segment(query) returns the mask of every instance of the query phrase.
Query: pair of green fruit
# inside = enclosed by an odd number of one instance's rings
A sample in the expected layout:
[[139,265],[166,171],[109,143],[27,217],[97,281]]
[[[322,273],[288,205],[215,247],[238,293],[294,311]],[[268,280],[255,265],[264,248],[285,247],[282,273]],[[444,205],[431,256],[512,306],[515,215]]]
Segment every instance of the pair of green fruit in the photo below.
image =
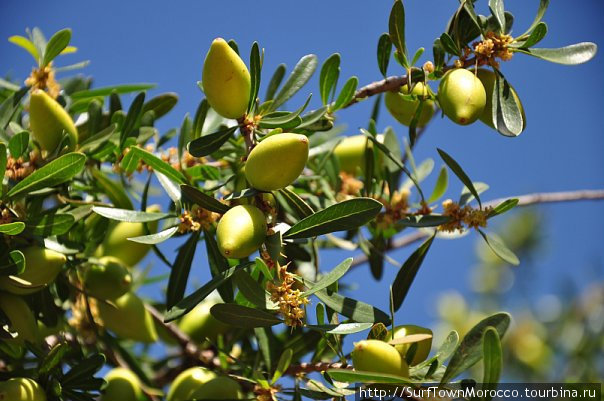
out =
[[[497,76],[493,71],[485,69],[478,69],[476,74],[467,69],[459,68],[448,71],[439,83],[438,97],[439,103],[445,115],[454,122],[461,125],[468,125],[479,119],[490,127],[495,128],[493,121],[492,98]],[[420,104],[420,100],[410,100],[405,97],[409,92],[408,86],[404,84],[398,92],[387,92],[385,96],[385,105],[394,118],[404,125],[410,125]],[[423,107],[418,119],[417,127],[422,127],[431,119],[434,112],[434,102],[429,99],[423,101]],[[429,89],[420,82],[413,87],[411,94],[421,97],[428,97]],[[524,120],[524,110],[515,90],[511,87],[511,92],[520,107]]]
[[[219,376],[210,370],[200,367],[193,367],[180,373],[173,382],[167,396],[167,401],[179,401],[213,399],[242,399],[242,393],[240,385],[234,380],[225,376]],[[107,383],[103,391],[100,401],[141,401],[145,399],[144,395],[141,389],[142,384],[137,376],[132,372],[123,368],[114,368],[105,377]]]
[[40,385],[32,379],[22,377],[10,378],[6,381],[0,382],[0,401],[46,401],[47,399],[44,391]]
[[388,340],[403,339],[408,336],[422,334],[428,335],[431,337],[418,341],[415,352],[409,364],[407,360],[407,354],[412,347],[412,343],[404,343],[392,345],[385,341],[373,339],[364,340],[356,343],[352,354],[353,367],[357,370],[378,373],[390,374],[403,377],[409,377],[409,367],[417,364],[423,361],[428,357],[432,343],[432,331],[426,328],[412,325],[396,326],[393,333],[389,331],[387,335]]

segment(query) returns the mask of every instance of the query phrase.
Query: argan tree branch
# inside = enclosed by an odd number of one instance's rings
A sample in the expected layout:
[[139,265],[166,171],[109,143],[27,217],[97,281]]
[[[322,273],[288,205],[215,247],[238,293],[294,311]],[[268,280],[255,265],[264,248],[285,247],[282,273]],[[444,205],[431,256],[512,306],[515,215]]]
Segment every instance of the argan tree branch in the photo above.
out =
[[[537,193],[522,195],[515,197],[496,199],[483,204],[483,206],[495,206],[507,199],[514,198],[518,199],[518,206],[527,206],[537,204],[563,202],[583,201],[588,200],[604,200],[604,190],[579,190],[573,191],[542,193]],[[426,238],[429,234],[418,230],[410,234],[396,238],[391,242],[385,252],[405,247]],[[367,255],[363,254],[355,256],[351,266],[358,266],[368,261]]]

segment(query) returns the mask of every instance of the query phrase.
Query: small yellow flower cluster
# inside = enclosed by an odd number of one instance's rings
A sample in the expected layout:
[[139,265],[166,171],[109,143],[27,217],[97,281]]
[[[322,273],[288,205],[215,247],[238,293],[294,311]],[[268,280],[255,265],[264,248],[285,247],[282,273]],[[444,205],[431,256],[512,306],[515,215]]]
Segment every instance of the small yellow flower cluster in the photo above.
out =
[[385,206],[385,211],[380,213],[376,218],[377,225],[381,228],[386,229],[405,217],[409,214],[409,204],[408,200],[411,192],[407,189],[403,189],[401,192],[396,191],[392,195],[389,202],[382,199],[377,199]]
[[364,185],[362,181],[351,175],[345,172],[340,172],[341,186],[336,198],[339,201],[343,201],[354,197],[358,197]]
[[12,214],[9,209],[2,207],[0,207],[2,209],[0,213],[0,224],[7,224],[12,222],[13,221],[13,217]]
[[483,209],[476,209],[468,205],[462,207],[458,203],[448,199],[443,202],[443,215],[446,216],[451,217],[451,221],[438,227],[439,231],[452,232],[456,231],[463,232],[464,230],[464,224],[469,228],[473,228],[486,227],[488,215],[492,211],[492,207],[488,207]]
[[293,327],[302,326],[305,315],[305,311],[304,306],[309,302],[307,298],[301,297],[301,291],[297,289],[293,289],[293,285],[295,284],[295,280],[292,274],[287,271],[287,266],[279,266],[278,269],[281,281],[278,285],[269,281],[267,284],[267,289],[271,295],[271,300],[279,305],[280,311],[284,318],[286,325]]
[[[513,56],[513,52],[507,47],[513,42],[513,38],[509,35],[503,34],[499,35],[491,31],[486,34],[486,38],[482,41],[473,43],[473,51],[476,57],[478,65],[483,65],[488,64],[498,68],[499,63],[495,60],[498,58],[504,61],[509,61]],[[472,50],[467,47],[465,50],[467,56]]]
[[7,162],[6,166],[5,175],[9,180],[19,181],[25,178],[31,174],[36,170],[36,163],[39,157],[39,151],[32,151],[29,156],[29,160],[25,161],[22,156],[16,159],[11,156],[7,158]]
[[219,214],[214,212],[209,211],[201,207],[194,206],[191,211],[185,210],[184,212],[180,217],[181,222],[178,231],[183,234],[189,232],[196,232],[200,230],[207,230],[211,228],[219,218]]
[[60,85],[56,82],[55,77],[55,72],[52,67],[52,63],[50,63],[43,67],[37,68],[33,67],[31,75],[25,80],[25,85],[31,87],[31,90],[39,89],[43,90],[47,90],[48,94],[53,98],[56,99],[59,94],[60,90]]
[[259,385],[255,385],[254,390],[253,389],[257,401],[277,401],[276,394],[281,390],[280,386],[276,386],[265,388]]
[[[122,159],[127,155],[130,150],[129,146],[128,148],[124,149],[123,153],[113,165],[113,171],[119,174],[122,170],[120,164]],[[137,166],[135,170],[140,173],[144,171],[149,171],[149,172],[153,171],[152,167],[148,166],[142,159],[139,159]],[[154,146],[150,144],[145,146],[145,150],[150,151],[148,152],[153,152]],[[138,147],[142,148],[142,144],[137,144]]]
[[[67,323],[80,335],[85,343],[92,344],[96,342],[96,329],[100,326],[102,326],[102,322],[100,318],[96,304],[96,300],[90,297],[88,299],[88,305],[90,309],[90,314],[89,314],[86,300],[83,294],[78,294],[71,307],[72,316]],[[91,322],[90,315],[92,315],[94,321]]]
[[193,167],[200,164],[204,164],[208,161],[205,157],[197,158],[191,155],[188,151],[184,151],[182,155],[181,162],[179,162],[178,157],[178,149],[175,147],[168,148],[166,153],[162,153],[160,157],[164,162],[168,163],[177,170],[181,171],[183,167],[188,168]]

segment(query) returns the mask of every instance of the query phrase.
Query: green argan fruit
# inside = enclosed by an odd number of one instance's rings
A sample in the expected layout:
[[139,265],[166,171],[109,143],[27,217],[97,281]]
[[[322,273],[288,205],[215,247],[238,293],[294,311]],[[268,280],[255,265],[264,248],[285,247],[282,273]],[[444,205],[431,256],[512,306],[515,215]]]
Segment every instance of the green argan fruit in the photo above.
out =
[[[120,260],[129,267],[133,267],[143,259],[151,248],[151,245],[128,241],[127,238],[142,236],[146,234],[144,227],[144,223],[114,222],[110,227],[106,236],[103,242],[97,249],[95,253],[95,257],[111,256]],[[158,221],[147,222],[150,233],[154,233],[157,231]],[[145,210],[148,212],[158,212],[161,210],[159,205],[152,205]]]
[[[408,85],[404,85],[397,91],[388,91],[385,95],[385,103],[386,107],[393,117],[402,124],[408,126],[410,125],[420,104],[420,100],[408,100],[403,97],[409,94],[409,90]],[[423,104],[416,127],[424,127],[430,120],[434,113],[434,101],[430,99],[425,99]],[[411,94],[416,95],[420,97],[429,95],[429,91],[423,83],[419,82],[412,89]]]
[[157,334],[152,317],[145,307],[143,301],[135,294],[130,292],[111,302],[116,306],[107,304],[106,302],[98,302],[97,304],[100,317],[103,321],[104,327],[112,331],[121,338],[132,340],[145,343],[152,343],[157,341]]
[[440,105],[444,113],[454,122],[461,125],[467,125],[472,123],[480,117],[485,107],[486,101],[486,91],[480,80],[470,71],[462,68],[458,68],[447,72],[442,79],[439,86],[438,97]]
[[263,242],[266,236],[267,227],[266,222],[266,218],[260,209],[251,205],[238,205],[226,212],[219,221],[217,227],[217,244],[223,256],[236,259],[245,258],[257,250]]
[[193,367],[181,372],[176,378],[171,385],[166,400],[169,401],[182,401],[194,399],[193,395],[200,387],[209,381],[217,377],[215,373],[203,367]]
[[87,292],[91,295],[98,298],[108,300],[112,300],[120,297],[130,290],[132,282],[132,278],[127,267],[118,259],[113,257],[108,256],[99,259],[99,264],[94,264],[87,269],[84,274],[84,286]]
[[134,373],[127,369],[118,367],[111,370],[105,377],[107,383],[101,396],[100,401],[139,401],[143,399],[143,394],[141,388],[141,382],[137,376]]
[[192,399],[201,400],[207,399],[209,400],[226,399],[230,400],[237,399],[242,399],[242,393],[241,388],[238,382],[226,376],[219,376],[208,381],[196,390],[192,395]]
[[273,135],[265,139],[256,146],[250,153],[245,166],[245,172],[247,180],[252,187],[264,191],[271,191],[283,188],[294,182],[302,172],[308,158],[309,145],[308,138],[304,135],[289,133],[282,133]]
[[[337,159],[341,171],[342,171],[355,176],[362,176],[365,172],[365,152],[369,139],[363,135],[346,136],[334,149],[334,154]],[[376,164],[380,167],[383,162],[382,153],[380,152],[377,159]],[[386,136],[381,134],[376,137],[379,143],[384,143]],[[399,149],[391,149],[392,152],[396,152]]]
[[0,401],[45,401],[47,400],[45,392],[37,382],[29,378],[17,377],[15,378],[11,378],[6,381],[0,382]]
[[406,377],[409,375],[409,367],[398,351],[391,345],[383,341],[375,340],[363,340],[355,344],[352,354],[353,365],[356,370],[396,375]]
[[182,317],[178,324],[179,328],[192,339],[199,343],[206,341],[206,339],[215,340],[219,334],[224,333],[231,327],[215,319],[210,313],[210,309],[216,302],[206,299],[193,308],[191,311]]
[[[393,339],[403,338],[410,335],[421,334],[427,334],[432,335],[432,331],[430,329],[413,325],[402,325],[394,327],[394,334]],[[410,364],[412,366],[424,361],[428,357],[432,344],[432,338],[418,341],[415,354]],[[398,344],[394,345],[395,349],[400,353],[404,360],[407,352],[412,345],[412,343],[406,343],[404,344]],[[390,330],[387,338],[390,339]]]
[[[477,76],[484,86],[486,94],[486,105],[480,117],[481,121],[492,128],[495,128],[493,123],[492,112],[492,98],[496,80],[496,73],[491,70],[482,68],[478,69]],[[510,87],[512,94],[519,105],[523,120],[523,131],[526,126],[526,118],[523,106],[516,92],[513,87]]]
[[202,79],[203,90],[210,105],[217,113],[226,118],[236,119],[242,117],[246,111],[250,95],[251,81],[250,74],[245,64],[238,55],[228,44],[223,38],[217,38],[213,42],[206,56],[203,68]]
[[77,134],[77,130],[71,117],[59,103],[50,96],[43,90],[36,89],[31,93],[29,110],[30,116],[30,125],[33,136],[40,145],[42,149],[51,152],[55,150],[61,142],[64,130],[69,136],[69,151],[74,150],[78,141]]
[[25,270],[14,279],[13,276],[4,276],[0,277],[0,289],[19,295],[28,294],[38,291],[55,280],[66,261],[66,255],[52,250],[36,246],[31,246],[22,250],[25,257]]
[[22,345],[27,341],[36,344],[39,338],[38,326],[35,318],[31,310],[25,301],[21,297],[5,293],[0,293],[0,310],[7,316],[10,321],[9,330],[17,333],[17,337],[14,340],[17,344]]

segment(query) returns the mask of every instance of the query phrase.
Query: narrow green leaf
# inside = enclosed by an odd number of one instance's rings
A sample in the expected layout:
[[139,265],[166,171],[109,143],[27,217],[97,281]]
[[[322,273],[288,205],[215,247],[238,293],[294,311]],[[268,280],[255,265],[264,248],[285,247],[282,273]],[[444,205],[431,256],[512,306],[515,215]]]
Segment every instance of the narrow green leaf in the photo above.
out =
[[378,67],[383,77],[386,78],[390,58],[392,49],[392,42],[388,33],[383,33],[380,37],[378,42],[377,51],[377,55]]
[[340,53],[335,53],[328,57],[321,68],[319,82],[321,99],[324,105],[329,104],[330,98],[335,91],[340,72]]
[[286,70],[285,64],[280,64],[275,71],[270,81],[266,91],[265,100],[268,101],[273,99],[276,92],[278,88],[284,77]]
[[318,64],[317,55],[311,54],[301,58],[290,75],[280,91],[276,96],[272,105],[272,110],[276,109],[289,99],[305,85],[311,77],[315,70]]
[[400,269],[392,285],[393,291],[393,305],[395,310],[398,310],[402,304],[425,257],[436,235],[432,235],[429,239],[424,242],[417,250],[413,252],[410,256],[404,263]]
[[254,42],[251,49],[250,58],[250,69],[251,83],[249,101],[247,109],[248,113],[251,111],[257,99],[261,80],[261,69],[262,65],[261,56],[259,47],[258,42]]
[[293,351],[291,348],[287,348],[282,354],[280,358],[272,378],[272,383],[275,383],[287,370],[292,360],[293,355]]
[[90,171],[94,179],[94,184],[100,188],[103,194],[107,196],[114,206],[118,208],[131,210],[134,209],[132,202],[125,191],[123,185],[112,180],[99,170],[95,168],[91,168]]
[[431,203],[436,201],[442,197],[446,191],[448,186],[448,174],[446,166],[442,166],[434,188],[432,193],[429,198],[427,202]]
[[219,201],[213,197],[206,194],[194,187],[189,185],[180,185],[181,192],[184,198],[198,205],[207,210],[218,213],[223,214],[227,212],[230,208],[229,206]]
[[48,353],[41,362],[38,371],[39,375],[44,375],[48,373],[53,369],[60,363],[63,358],[71,349],[70,344],[62,342],[54,346]]
[[503,366],[503,360],[501,343],[499,335],[496,329],[492,327],[487,327],[483,335],[483,361],[484,367],[483,372],[482,389],[486,395],[481,399],[485,401],[490,401],[493,397],[489,395],[497,388],[497,386]]
[[[229,264],[227,259],[221,254],[213,233],[206,231],[204,237],[206,248],[206,252],[208,256],[208,264],[212,278],[220,277],[225,272],[229,269]],[[228,302],[232,302],[234,298],[234,294],[233,287],[230,282],[225,282],[216,287],[223,301]]]
[[32,234],[47,237],[64,234],[68,232],[75,222],[75,218],[73,215],[65,213],[46,213],[42,214],[35,214],[26,221],[26,227]]
[[549,5],[549,0],[540,0],[540,2],[538,10],[535,19],[524,34],[519,36],[524,36],[532,32],[542,19]]
[[142,113],[142,110],[145,98],[145,92],[140,92],[133,101],[129,109],[121,129],[120,142],[120,149],[123,149],[127,138],[131,137],[135,135],[134,129]]
[[513,51],[518,52],[536,57],[550,62],[567,65],[575,65],[587,62],[593,58],[597,51],[597,44],[590,42],[583,42],[560,48],[542,48],[520,49],[513,49]]
[[527,40],[520,45],[520,47],[525,48],[530,48],[538,43],[546,36],[547,32],[547,24],[544,22],[540,22],[533,30]]
[[497,331],[501,339],[509,326],[511,319],[510,315],[504,312],[500,312],[484,319],[471,329],[466,335],[456,349],[452,357],[440,382],[442,384],[448,383],[453,379],[470,368],[482,358],[483,354],[482,344],[484,331],[493,326]]
[[[4,177],[5,175],[8,158],[7,153],[7,148],[5,144],[4,143],[0,143],[0,177]],[[3,188],[0,188],[0,197],[1,197],[4,190]]]
[[425,52],[425,48],[421,47],[415,52],[415,53],[411,61],[411,66],[413,66],[418,62],[420,58],[423,54]]
[[470,179],[460,166],[451,156],[441,149],[437,148],[438,153],[446,164],[475,197],[481,207],[482,207],[481,201],[479,195]]
[[8,275],[17,275],[21,274],[25,270],[26,264],[25,256],[21,251],[17,250],[13,250],[4,255],[0,255],[0,274],[5,276]]
[[373,306],[368,304],[351,298],[345,297],[337,293],[329,293],[328,290],[321,290],[315,293],[315,294],[326,306],[339,313],[351,319],[356,322],[363,323],[370,323],[381,322],[389,325],[390,321],[388,314]]
[[35,45],[28,39],[22,36],[15,35],[8,38],[8,41],[24,49],[38,62],[40,61],[40,56],[38,51]]
[[503,135],[513,137],[517,136],[524,130],[525,124],[523,113],[519,99],[513,88],[499,71],[496,71],[496,77],[494,90],[492,96],[492,102],[493,106],[492,113],[493,124],[498,132]]
[[109,219],[127,222],[148,222],[160,220],[170,216],[170,213],[152,212],[147,212],[115,208],[98,206],[93,206],[91,210],[98,214]]
[[210,107],[208,101],[204,98],[200,103],[196,111],[193,122],[192,133],[191,139],[196,139],[201,137],[205,121]]
[[211,307],[210,312],[217,320],[235,327],[248,328],[265,327],[269,327],[283,322],[274,315],[266,311],[235,304],[217,304]]
[[218,150],[231,137],[238,127],[234,126],[235,127],[226,128],[211,134],[202,136],[188,143],[187,148],[191,155],[197,157],[201,157],[209,155]]
[[142,110],[143,114],[149,111],[154,111],[154,118],[157,119],[165,115],[174,108],[178,101],[178,95],[173,92],[168,92],[156,96],[144,103]]
[[7,198],[15,198],[43,188],[52,187],[66,182],[81,172],[84,167],[86,160],[86,156],[81,153],[74,152],[63,155],[40,168],[14,186],[7,194]]
[[502,0],[489,0],[488,5],[490,10],[496,21],[499,28],[498,32],[501,33],[505,32],[506,24],[505,14],[504,1]]
[[[125,166],[132,165],[133,161],[141,159],[155,171],[157,171],[165,175],[165,176],[179,184],[187,183],[184,175],[169,164],[153,154],[143,149],[136,146],[131,146],[126,156],[122,161],[122,166],[125,170],[129,170]],[[133,159],[129,160],[128,158],[131,154]]]
[[221,285],[231,278],[231,277],[237,270],[255,264],[252,262],[246,262],[246,263],[230,268],[219,274],[214,277],[208,282],[188,296],[184,298],[173,307],[167,311],[164,317],[164,321],[167,323],[177,319],[188,313],[198,304]]
[[18,133],[11,137],[9,141],[8,148],[12,157],[16,159],[20,157],[25,153],[28,148],[29,140],[30,136],[28,131],[23,131]]
[[63,387],[74,387],[78,384],[94,375],[105,364],[106,360],[104,354],[92,354],[79,362],[68,371],[63,377],[61,383]]
[[192,234],[189,238],[180,248],[171,270],[166,295],[166,307],[170,309],[183,298],[185,291],[191,267],[199,238],[200,233],[199,231]]
[[346,274],[352,264],[353,258],[347,258],[328,273],[324,275],[311,287],[306,291],[301,294],[302,297],[307,297],[315,293],[328,287],[337,281]]
[[271,302],[269,302],[268,293],[251,275],[244,270],[240,270],[235,273],[233,280],[238,289],[248,302],[262,309],[274,309],[278,307]]
[[298,196],[295,192],[288,188],[284,188],[279,190],[279,194],[283,196],[288,205],[297,213],[300,218],[305,218],[315,213],[311,206]]
[[359,82],[357,77],[353,76],[347,80],[339,94],[335,102],[335,103],[331,109],[332,112],[340,109],[347,105],[354,97]]
[[514,266],[519,265],[520,262],[518,258],[505,244],[499,237],[493,234],[489,235],[482,231],[483,230],[478,230],[481,235],[487,244],[496,255],[506,262]]
[[367,330],[373,326],[373,323],[369,322],[364,323],[345,323],[339,324],[317,325],[305,325],[309,329],[324,332],[328,334],[343,335],[352,334]]
[[399,56],[403,62],[403,67],[408,68],[409,67],[407,60],[407,51],[405,39],[405,12],[402,0],[395,0],[389,18],[389,32],[390,38],[396,49]]
[[179,231],[177,226],[176,226],[161,231],[157,233],[134,237],[130,237],[126,239],[129,241],[145,244],[149,244],[153,245],[158,244],[170,238]]
[[21,222],[11,222],[13,223],[0,224],[0,233],[12,236],[20,234],[25,228],[25,223]]
[[285,234],[285,238],[307,238],[338,231],[344,231],[359,227],[372,220],[380,211],[382,207],[382,203],[370,198],[354,198],[335,204],[300,221],[290,228]]
[[416,382],[407,378],[399,376],[388,374],[346,369],[330,369],[326,372],[332,379],[340,382],[357,383],[378,383],[391,384],[414,385],[416,384]]
[[429,215],[414,215],[408,216],[398,221],[397,223],[405,227],[436,227],[449,222],[452,219],[448,216],[439,215],[435,214]]
[[494,217],[498,215],[502,214],[512,209],[517,205],[519,200],[515,198],[513,199],[508,199],[502,202],[493,208],[491,212],[489,213],[488,218]]
[[46,45],[42,65],[44,66],[48,65],[55,58],[68,46],[71,39],[71,29],[64,29],[55,33],[50,39]]
[[276,111],[266,115],[262,117],[258,125],[261,128],[279,128],[288,129],[293,128],[301,124],[302,120],[299,116],[306,108],[311,100],[312,94],[311,94],[300,108],[293,112]]
[[122,94],[134,92],[142,91],[154,88],[157,85],[146,83],[142,83],[138,84],[133,84],[117,85],[99,88],[88,90],[83,90],[72,93],[70,97],[74,100],[109,96],[113,93],[118,94]]
[[455,42],[451,37],[451,36],[446,33],[443,33],[440,38],[440,43],[444,49],[444,50],[450,54],[455,55],[459,57],[461,56],[461,51]]

